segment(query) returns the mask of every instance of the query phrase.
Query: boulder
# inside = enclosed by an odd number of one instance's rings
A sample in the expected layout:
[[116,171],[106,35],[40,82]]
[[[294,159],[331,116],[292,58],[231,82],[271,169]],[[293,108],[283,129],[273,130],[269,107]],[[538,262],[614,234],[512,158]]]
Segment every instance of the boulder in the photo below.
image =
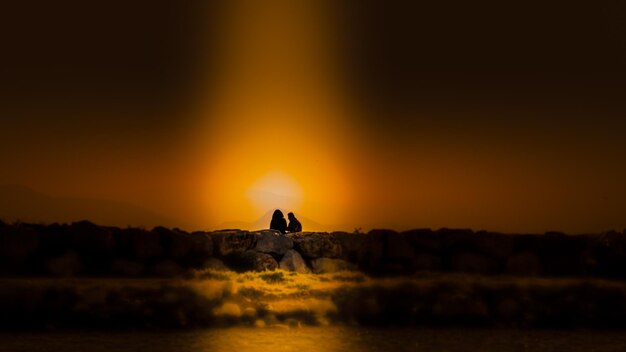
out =
[[526,252],[539,253],[542,248],[542,241],[543,235],[527,234],[521,234],[513,236],[514,240],[514,248],[515,252]]
[[349,271],[356,270],[356,265],[340,259],[326,258],[319,258],[311,260],[312,271],[317,274],[326,273],[332,273],[344,271]]
[[256,232],[258,235],[255,247],[253,248],[258,252],[272,254],[278,256],[283,256],[285,253],[293,248],[293,241],[290,237],[275,230],[265,230]]
[[305,258],[318,258],[322,257],[333,258],[337,258],[341,257],[342,253],[341,243],[333,235],[326,233],[306,233],[291,235],[290,236],[293,240],[295,249]]
[[119,235],[121,242],[128,242],[130,251],[130,256],[134,259],[139,259],[141,260],[153,258],[162,254],[162,247],[160,242],[160,238],[157,234],[136,228],[129,228],[121,231]]
[[51,274],[55,276],[70,277],[78,275],[79,273],[83,271],[83,266],[79,257],[74,251],[68,251],[68,252],[60,256],[53,258],[49,260],[45,263],[46,270]]
[[505,260],[513,254],[514,250],[514,235],[510,235],[480,231],[475,234],[475,246],[477,251],[490,257],[500,260]]
[[39,235],[35,230],[29,227],[21,225],[17,225],[15,226],[4,226],[2,231],[0,234],[0,255],[13,261],[20,262],[24,261],[28,257],[36,253],[39,246]]
[[230,270],[228,268],[220,259],[216,258],[208,258],[203,264],[201,268],[201,269],[205,269],[219,271],[226,271]]
[[177,276],[183,274],[185,270],[181,265],[176,262],[172,260],[165,260],[155,264],[152,268],[151,272],[155,275],[159,277],[172,277]]
[[310,271],[302,257],[297,251],[293,250],[288,250],[285,254],[281,260],[279,264],[280,269],[290,271],[301,273],[309,273]]
[[440,257],[438,256],[426,253],[417,253],[413,261],[413,268],[418,271],[438,271],[442,269],[442,262]]
[[367,245],[365,256],[362,261],[359,262],[359,266],[365,270],[372,272],[379,272],[381,269],[381,265],[384,261],[384,257],[386,244],[386,237],[380,234],[375,234],[367,233],[367,238],[368,236]]
[[536,276],[540,275],[542,271],[542,267],[540,258],[536,254],[529,252],[522,252],[524,253],[519,253],[513,256],[507,260],[506,267],[507,273],[516,275],[529,276]]
[[387,237],[386,257],[392,260],[397,261],[403,263],[411,262],[415,255],[414,248],[408,240],[408,236],[405,234],[396,233]]
[[202,231],[192,232],[190,236],[190,239],[192,243],[192,253],[197,256],[204,258],[212,257],[214,251],[213,240],[210,234]]
[[542,249],[539,254],[542,260],[542,272],[547,275],[562,276],[580,275],[584,272],[585,264],[583,261],[583,253],[587,246],[588,242],[586,237],[578,235],[567,235],[555,232],[550,232],[545,234],[542,240]]
[[354,263],[359,263],[366,257],[368,246],[371,237],[366,234],[360,233],[334,232],[330,234],[338,240],[341,246],[342,256],[341,258]]
[[452,270],[462,272],[484,274],[490,274],[494,272],[497,267],[497,263],[492,259],[480,254],[471,252],[461,252],[453,255],[452,262]]
[[217,255],[223,257],[231,255],[240,255],[253,248],[256,244],[257,234],[239,230],[229,230],[225,231],[221,231],[213,232],[211,235],[213,239],[215,251]]
[[183,258],[189,255],[193,248],[193,244],[190,234],[180,231],[171,230],[167,228],[158,226],[154,228],[151,232],[159,237],[161,245],[166,256],[170,258]]
[[436,233],[439,237],[442,248],[450,250],[459,249],[467,250],[473,248],[475,240],[475,236],[474,232],[470,229],[453,229],[443,228],[436,231]]
[[258,252],[253,250],[249,250],[244,253],[244,257],[249,266],[250,270],[259,272],[264,271],[273,271],[278,268],[278,264],[274,258],[270,254]]
[[54,223],[43,228],[39,233],[39,254],[44,257],[49,258],[61,255],[68,251],[73,246],[72,241],[72,236],[70,232],[70,225]]
[[430,229],[415,229],[407,231],[400,233],[405,235],[407,240],[409,241],[416,251],[422,253],[426,252],[433,253],[437,253],[441,246],[441,240],[438,234],[434,232]]
[[140,276],[144,273],[145,267],[143,263],[125,260],[115,260],[111,266],[111,271],[116,275],[128,277],[135,277]]
[[69,230],[73,248],[81,255],[101,254],[111,252],[115,245],[115,240],[113,234],[107,228],[96,225],[88,221],[81,221],[79,222],[75,222],[70,225]]

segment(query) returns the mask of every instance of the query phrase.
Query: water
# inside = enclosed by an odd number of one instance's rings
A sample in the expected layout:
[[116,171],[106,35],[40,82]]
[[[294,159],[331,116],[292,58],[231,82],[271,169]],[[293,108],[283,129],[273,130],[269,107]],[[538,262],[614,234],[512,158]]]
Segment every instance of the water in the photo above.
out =
[[62,351],[66,352],[81,351],[95,352],[106,351],[147,351],[154,352],[177,351],[193,352],[200,351],[248,352],[267,351],[277,352],[284,351],[314,352],[353,351],[363,352],[372,351],[512,351],[618,351],[626,349],[626,335],[621,331],[566,330],[562,331],[541,330],[463,329],[431,329],[409,328],[387,329],[332,326],[328,327],[278,328],[245,328],[211,329],[187,331],[149,332],[88,332],[0,333],[0,351]]

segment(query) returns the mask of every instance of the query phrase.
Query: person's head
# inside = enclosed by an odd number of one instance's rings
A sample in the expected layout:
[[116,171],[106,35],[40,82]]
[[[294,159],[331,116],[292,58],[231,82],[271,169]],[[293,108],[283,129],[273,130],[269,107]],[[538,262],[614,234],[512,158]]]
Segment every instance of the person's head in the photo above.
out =
[[281,210],[277,209],[273,212],[272,219],[280,219],[284,218],[284,216]]
[[295,219],[295,216],[293,212],[289,212],[288,215],[288,217],[290,220]]

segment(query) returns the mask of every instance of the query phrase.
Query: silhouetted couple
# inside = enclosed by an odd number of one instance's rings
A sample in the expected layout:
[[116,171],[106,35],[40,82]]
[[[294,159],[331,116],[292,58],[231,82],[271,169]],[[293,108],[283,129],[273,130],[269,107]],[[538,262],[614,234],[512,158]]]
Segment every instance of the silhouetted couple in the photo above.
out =
[[277,230],[284,234],[288,232],[292,233],[295,232],[302,232],[302,227],[301,223],[297,220],[295,216],[292,212],[288,213],[289,225],[287,223],[282,212],[278,209],[274,211],[270,225],[270,229]]

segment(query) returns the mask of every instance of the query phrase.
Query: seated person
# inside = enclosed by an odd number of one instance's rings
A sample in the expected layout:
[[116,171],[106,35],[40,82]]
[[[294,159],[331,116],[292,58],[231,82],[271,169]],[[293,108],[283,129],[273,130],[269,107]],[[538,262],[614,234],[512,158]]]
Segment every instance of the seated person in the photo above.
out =
[[288,212],[289,224],[286,231],[290,232],[302,232],[302,227],[301,223],[300,223],[292,212],[290,212],[289,214]]
[[283,214],[279,209],[276,209],[273,214],[272,217],[270,225],[270,229],[275,230],[277,230],[284,234],[285,233],[286,233],[287,228],[287,224]]

